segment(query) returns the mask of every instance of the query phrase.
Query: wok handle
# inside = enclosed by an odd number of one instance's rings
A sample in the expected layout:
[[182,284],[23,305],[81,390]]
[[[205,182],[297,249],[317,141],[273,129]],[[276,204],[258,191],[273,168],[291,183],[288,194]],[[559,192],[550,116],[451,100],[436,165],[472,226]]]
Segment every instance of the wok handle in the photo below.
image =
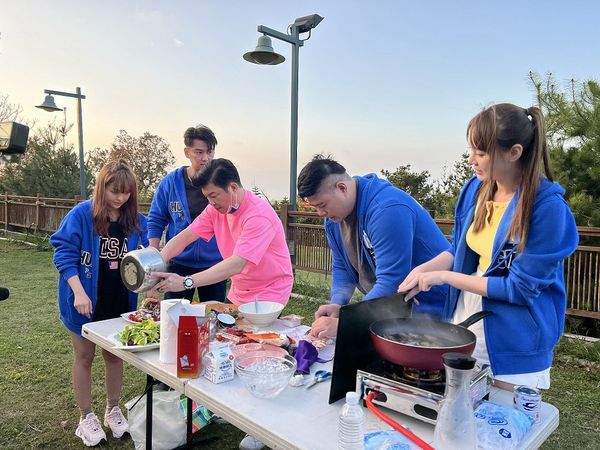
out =
[[493,314],[491,311],[481,311],[472,315],[462,322],[456,325],[466,328],[477,322],[485,317],[489,316]]

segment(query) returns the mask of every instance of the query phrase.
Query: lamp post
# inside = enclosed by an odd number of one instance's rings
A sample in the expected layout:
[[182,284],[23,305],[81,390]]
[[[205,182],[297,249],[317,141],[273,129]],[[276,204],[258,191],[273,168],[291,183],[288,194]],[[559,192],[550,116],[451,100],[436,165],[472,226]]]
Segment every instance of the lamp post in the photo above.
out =
[[87,98],[81,94],[81,89],[76,86],[76,93],[71,93],[45,89],[43,93],[47,94],[42,104],[37,106],[36,107],[49,112],[62,111],[63,109],[56,106],[53,95],[77,98],[77,115],[78,131],[79,153],[80,186],[80,192],[83,199],[87,198],[86,191],[86,179],[84,159],[83,137],[81,100]]
[[[262,25],[257,26],[257,31],[264,34],[259,37],[256,49],[242,55],[245,60],[252,63],[262,65],[276,65],[285,61],[284,57],[273,50],[270,36],[292,45],[291,107],[290,155],[290,210],[296,210],[297,161],[298,121],[298,65],[299,49],[310,36],[311,30],[317,26],[323,19],[320,15],[315,14],[295,19],[294,23],[289,26],[289,34],[285,34]],[[308,32],[309,36],[305,39],[300,39],[300,34]]]

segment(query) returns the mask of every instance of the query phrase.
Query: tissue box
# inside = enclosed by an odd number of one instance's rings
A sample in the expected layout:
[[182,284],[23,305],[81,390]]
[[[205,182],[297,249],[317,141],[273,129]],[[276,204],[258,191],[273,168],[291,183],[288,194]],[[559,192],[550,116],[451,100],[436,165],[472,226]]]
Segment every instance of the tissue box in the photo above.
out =
[[234,377],[234,367],[233,363],[234,357],[228,344],[220,345],[211,343],[210,347],[210,351],[206,353],[203,360],[204,370],[203,377],[216,384],[232,380]]

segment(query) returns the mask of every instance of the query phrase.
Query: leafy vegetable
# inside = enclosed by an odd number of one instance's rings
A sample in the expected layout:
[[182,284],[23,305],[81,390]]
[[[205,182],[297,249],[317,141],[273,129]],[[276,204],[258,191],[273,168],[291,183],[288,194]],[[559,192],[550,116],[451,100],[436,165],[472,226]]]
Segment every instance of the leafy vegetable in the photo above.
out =
[[144,345],[158,343],[160,338],[160,325],[153,320],[145,320],[140,323],[126,326],[124,330],[119,335],[122,344],[127,345]]

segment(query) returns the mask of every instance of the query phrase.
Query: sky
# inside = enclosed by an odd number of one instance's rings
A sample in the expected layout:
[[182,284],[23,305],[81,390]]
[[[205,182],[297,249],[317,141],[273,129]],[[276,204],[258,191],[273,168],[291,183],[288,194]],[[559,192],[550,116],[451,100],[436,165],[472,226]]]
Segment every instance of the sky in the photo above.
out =
[[[42,0],[0,0],[0,93],[23,107],[23,117],[42,125],[61,113],[50,114],[34,107],[44,101],[43,89],[73,92],[79,86],[86,97],[82,102],[85,150],[109,147],[121,128],[137,138],[147,131],[165,138],[180,165],[184,165],[183,133],[187,127],[202,123],[213,129],[219,141],[216,156],[231,159],[238,167],[244,186],[259,188],[272,200],[289,196],[291,45],[273,38],[273,47],[287,59],[278,66],[260,66],[243,61],[242,54],[256,47],[258,24],[284,32],[295,18],[315,13],[325,17],[300,49],[299,76],[298,172],[317,153],[330,153],[353,175],[390,170],[409,163],[415,171],[428,170],[436,179],[466,150],[465,131],[468,121],[484,107],[497,102],[510,102],[526,107],[535,103],[534,91],[527,78],[530,71],[543,75],[551,72],[561,85],[574,80],[600,79],[599,34],[600,1],[404,1],[381,1],[328,0],[293,2],[285,0],[176,1],[158,0],[98,1]],[[55,96],[56,105],[67,108],[67,122],[76,123],[76,100]],[[76,127],[69,138],[77,149]]]

